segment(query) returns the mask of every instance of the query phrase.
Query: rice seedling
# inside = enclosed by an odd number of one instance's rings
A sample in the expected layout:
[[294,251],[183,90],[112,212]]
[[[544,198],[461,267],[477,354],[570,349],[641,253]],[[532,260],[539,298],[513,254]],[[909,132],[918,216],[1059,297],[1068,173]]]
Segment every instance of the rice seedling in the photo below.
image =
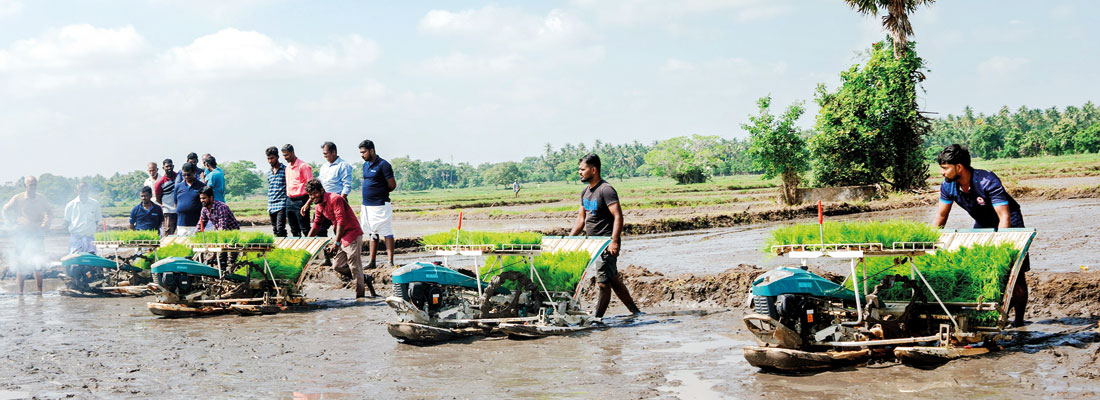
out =
[[207,243],[230,244],[236,245],[239,244],[267,244],[274,243],[274,237],[269,234],[261,232],[254,232],[235,230],[228,230],[224,231],[210,231],[197,233],[189,239],[193,243]]
[[[158,260],[162,260],[169,257],[191,257],[193,253],[192,249],[182,244],[171,244],[171,245],[159,247],[155,252],[156,258]],[[135,259],[134,266],[141,269],[149,269],[154,261],[142,259]]]
[[[976,302],[980,299],[984,302],[998,302],[1002,300],[1010,273],[1019,251],[1010,244],[999,245],[979,245],[961,248],[956,251],[939,251],[933,255],[914,257],[911,262],[921,273],[943,302]],[[887,257],[876,257],[866,259],[869,289],[879,284],[884,277],[892,275],[910,276],[910,265],[904,264],[895,266],[892,259]],[[911,296],[910,291],[898,285],[879,293],[879,298],[888,301],[908,301]],[[970,312],[971,318],[980,324],[987,324],[996,321],[1000,314],[993,312]],[[922,289],[929,300],[935,298],[922,284]],[[851,288],[853,283],[849,281],[846,287]]]
[[[882,221],[825,222],[824,227],[824,243],[829,244],[862,243],[880,243],[886,248],[891,248],[895,242],[933,242],[938,240],[940,233],[938,229],[928,224],[901,220]],[[766,239],[765,252],[770,251],[771,246],[798,244],[814,244],[822,242],[820,229],[817,224],[797,224],[778,228],[772,231],[771,236]]]
[[[266,260],[274,278],[280,280],[296,281],[306,265],[311,258],[311,254],[308,251],[302,250],[278,248],[266,253]],[[264,269],[264,262],[265,256],[257,254],[250,254],[242,257],[240,261],[248,262],[251,266],[251,277],[255,279],[268,279]],[[249,266],[242,266],[235,271],[236,274],[247,275]]]
[[[533,263],[539,277],[549,291],[573,291],[581,280],[581,276],[588,265],[591,257],[586,251],[560,251],[552,253],[541,253],[534,257]],[[487,256],[484,265],[478,270],[483,280],[488,281],[493,277],[505,271],[517,271],[529,275],[530,267],[521,256],[512,256]],[[504,286],[510,289],[517,289],[510,281]],[[537,284],[538,278],[533,278]]]
[[120,231],[112,231],[98,232],[94,234],[94,241],[118,241],[126,243],[130,243],[136,241],[157,241],[160,239],[159,232],[154,230]]
[[469,231],[463,230],[457,236],[457,243],[456,240],[456,230],[452,230],[446,232],[442,232],[426,235],[421,241],[422,245],[489,245],[512,244],[540,244],[542,235],[534,232],[520,232],[510,233],[478,231]]

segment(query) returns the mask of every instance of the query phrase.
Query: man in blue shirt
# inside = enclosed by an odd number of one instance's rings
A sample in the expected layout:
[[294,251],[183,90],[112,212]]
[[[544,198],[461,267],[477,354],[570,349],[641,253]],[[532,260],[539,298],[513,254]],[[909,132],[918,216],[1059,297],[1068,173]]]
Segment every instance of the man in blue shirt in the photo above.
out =
[[287,237],[286,222],[287,222],[286,203],[287,199],[286,184],[285,165],[279,161],[279,151],[277,147],[272,146],[265,150],[265,154],[270,167],[266,174],[268,185],[267,198],[268,196],[267,209],[273,229],[273,234],[277,237]]
[[201,189],[206,186],[203,182],[198,179],[198,168],[193,164],[189,162],[182,165],[180,175],[182,179],[176,186],[175,191],[177,210],[177,217],[178,233],[181,235],[190,235],[195,233],[197,225],[199,221],[202,205],[199,196]]
[[392,206],[390,202],[389,194],[397,187],[392,167],[388,162],[377,155],[372,140],[364,140],[359,145],[360,154],[364,161],[362,177],[362,203],[360,215],[360,223],[365,235],[369,239],[370,261],[366,268],[374,268],[379,238],[384,238],[390,267],[394,265],[394,236],[392,228]]
[[214,156],[209,156],[203,161],[207,171],[205,174],[204,183],[212,188],[214,193],[214,201],[225,202],[225,187],[226,183],[223,171],[218,167]]
[[[945,179],[940,189],[940,201],[934,224],[941,228],[945,226],[953,204],[957,204],[969,213],[974,220],[973,228],[1025,228],[1019,204],[1008,194],[997,175],[990,171],[971,168],[971,157],[968,149],[956,144],[945,147],[936,159],[941,168],[941,174]],[[1011,308],[1015,310],[1014,325],[1021,326],[1025,323],[1024,316],[1028,295],[1024,273],[1030,269],[1029,257],[1026,255],[1013,291]]]
[[162,207],[152,201],[153,190],[148,186],[142,186],[140,193],[141,203],[133,208],[130,214],[129,225],[131,230],[159,230],[164,222]]

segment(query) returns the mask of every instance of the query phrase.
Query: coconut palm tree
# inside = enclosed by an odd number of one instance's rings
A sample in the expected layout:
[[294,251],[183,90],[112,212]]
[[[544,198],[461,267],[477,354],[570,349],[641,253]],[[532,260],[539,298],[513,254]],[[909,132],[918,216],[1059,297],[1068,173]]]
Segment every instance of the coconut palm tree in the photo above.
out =
[[894,45],[894,56],[899,59],[907,47],[907,37],[914,33],[908,16],[922,5],[931,5],[936,0],[844,0],[850,7],[865,15],[877,15],[882,11],[887,12],[882,18],[883,27],[892,38]]

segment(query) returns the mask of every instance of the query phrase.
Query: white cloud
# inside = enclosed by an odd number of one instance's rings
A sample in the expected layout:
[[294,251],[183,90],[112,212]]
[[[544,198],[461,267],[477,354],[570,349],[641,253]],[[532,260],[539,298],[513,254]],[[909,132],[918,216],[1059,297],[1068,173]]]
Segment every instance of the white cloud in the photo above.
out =
[[689,62],[677,59],[668,59],[660,70],[667,72],[690,72],[696,70],[695,65]]
[[340,38],[333,44],[322,46],[301,45],[290,42],[280,43],[265,35],[254,31],[242,31],[232,28],[227,28],[212,34],[200,37],[187,46],[171,48],[158,57],[159,72],[171,79],[251,77],[264,77],[314,74],[336,69],[349,69],[368,65],[379,57],[379,48],[374,42],[355,35]]
[[1009,78],[1024,70],[1030,62],[1029,58],[1018,57],[994,56],[978,64],[977,69],[978,73],[983,79],[992,80],[1001,80]]
[[418,28],[422,33],[439,36],[449,36],[475,39],[513,49],[532,50],[549,47],[573,44],[585,40],[590,34],[588,27],[576,16],[558,9],[551,10],[546,16],[530,14],[516,8],[503,8],[488,6],[483,8],[466,10],[455,12],[443,10],[431,10],[419,21]]
[[674,18],[697,14],[706,14],[718,12],[732,12],[740,23],[766,19],[791,12],[795,7],[784,4],[781,0],[682,0],[677,1],[657,0],[572,0],[572,4],[580,8],[593,11],[601,22],[616,25],[634,25],[652,22],[668,22],[670,18]]
[[21,12],[23,8],[23,4],[17,0],[0,0],[0,18],[15,15]]
[[1059,19],[1067,19],[1072,17],[1077,14],[1077,10],[1075,4],[1065,3],[1056,5],[1051,11],[1050,14],[1052,18]]
[[145,39],[131,26],[116,28],[99,28],[86,24],[64,26],[60,29],[50,31],[38,38],[20,40],[13,43],[5,50],[0,50],[0,70],[22,70],[47,68],[54,69],[86,65],[96,63],[117,61],[117,57],[135,54],[145,47]]
[[739,57],[709,60],[701,62],[692,62],[676,59],[667,59],[661,68],[663,72],[693,76],[702,73],[709,74],[713,73],[741,77],[776,77],[783,76],[789,67],[786,62],[764,63],[755,63]]
[[511,72],[524,62],[522,57],[513,54],[494,57],[474,57],[460,52],[447,56],[431,58],[420,65],[420,71],[438,76],[453,77],[492,76]]
[[350,88],[337,89],[325,95],[320,99],[300,102],[297,107],[309,111],[345,111],[369,109],[381,105],[389,94],[387,87],[382,83],[372,79],[368,79],[363,83]]

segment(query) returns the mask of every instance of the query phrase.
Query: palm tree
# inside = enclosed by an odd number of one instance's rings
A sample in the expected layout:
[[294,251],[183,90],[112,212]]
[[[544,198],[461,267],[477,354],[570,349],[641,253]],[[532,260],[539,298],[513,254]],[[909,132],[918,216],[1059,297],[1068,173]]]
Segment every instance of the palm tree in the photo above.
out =
[[907,37],[914,34],[908,15],[915,11],[920,5],[931,5],[936,0],[844,0],[850,7],[865,15],[878,15],[881,10],[885,10],[887,14],[882,17],[883,28],[890,34],[894,44],[894,54],[896,58],[900,58],[907,46]]

